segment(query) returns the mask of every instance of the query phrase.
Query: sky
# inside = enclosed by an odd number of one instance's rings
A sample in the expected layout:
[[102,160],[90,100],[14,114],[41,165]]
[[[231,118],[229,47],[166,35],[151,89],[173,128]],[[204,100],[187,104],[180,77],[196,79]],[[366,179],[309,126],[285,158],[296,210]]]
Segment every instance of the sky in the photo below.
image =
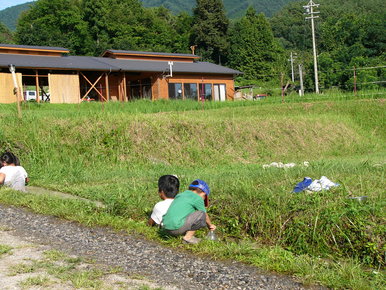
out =
[[32,1],[36,1],[34,0],[0,0],[0,10],[2,10],[9,7],[21,4]]

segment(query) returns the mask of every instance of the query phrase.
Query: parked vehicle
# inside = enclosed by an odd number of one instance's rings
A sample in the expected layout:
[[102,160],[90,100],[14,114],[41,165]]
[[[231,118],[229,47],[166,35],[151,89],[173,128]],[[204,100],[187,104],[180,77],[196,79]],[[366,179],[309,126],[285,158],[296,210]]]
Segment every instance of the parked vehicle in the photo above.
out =
[[[36,91],[30,90],[26,90],[28,91],[24,91],[24,100],[27,101],[37,101],[36,95]],[[39,96],[40,101],[49,101],[49,92],[48,94],[43,94],[45,95],[45,99],[44,100],[43,96]]]
[[[28,91],[24,91],[24,100],[27,101],[37,101],[36,95],[36,91],[26,90]],[[42,100],[42,98],[43,97],[39,96],[40,100]]]

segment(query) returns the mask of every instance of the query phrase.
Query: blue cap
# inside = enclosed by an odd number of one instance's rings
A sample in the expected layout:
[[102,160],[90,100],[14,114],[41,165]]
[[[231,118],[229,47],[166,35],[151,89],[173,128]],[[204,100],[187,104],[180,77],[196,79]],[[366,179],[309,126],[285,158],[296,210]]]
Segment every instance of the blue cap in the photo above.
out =
[[[211,194],[210,193],[210,189],[206,182],[202,180],[198,179],[195,180],[188,186],[194,188],[198,188],[202,190],[207,195]],[[194,183],[199,183],[197,184],[192,184]]]

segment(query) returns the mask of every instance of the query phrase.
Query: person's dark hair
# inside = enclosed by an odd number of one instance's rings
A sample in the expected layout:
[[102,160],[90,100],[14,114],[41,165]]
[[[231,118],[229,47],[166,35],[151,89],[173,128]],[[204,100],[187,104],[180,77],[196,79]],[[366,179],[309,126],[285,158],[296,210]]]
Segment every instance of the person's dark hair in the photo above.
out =
[[7,164],[15,164],[16,166],[20,166],[20,162],[19,160],[13,153],[9,152],[6,152],[2,154],[0,158],[0,162],[5,162]]
[[173,175],[164,175],[159,178],[158,183],[158,191],[161,192],[161,191],[169,198],[174,198],[179,191],[180,183],[177,177]]

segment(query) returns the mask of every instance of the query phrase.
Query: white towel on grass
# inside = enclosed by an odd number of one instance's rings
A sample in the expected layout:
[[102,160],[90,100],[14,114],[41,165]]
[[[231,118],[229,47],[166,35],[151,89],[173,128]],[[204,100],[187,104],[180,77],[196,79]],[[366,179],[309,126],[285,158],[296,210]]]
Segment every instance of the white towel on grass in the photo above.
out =
[[324,176],[322,176],[319,180],[315,180],[308,186],[307,190],[313,191],[317,192],[323,190],[328,190],[332,187],[336,187],[340,185],[338,184],[333,182],[326,177]]

